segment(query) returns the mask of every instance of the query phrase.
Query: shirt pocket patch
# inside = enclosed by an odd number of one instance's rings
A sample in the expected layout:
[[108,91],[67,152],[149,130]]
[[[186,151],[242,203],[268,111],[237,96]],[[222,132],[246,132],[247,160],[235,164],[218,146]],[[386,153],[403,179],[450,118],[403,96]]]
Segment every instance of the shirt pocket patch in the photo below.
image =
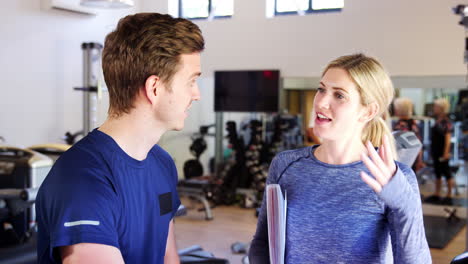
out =
[[166,193],[159,195],[159,200],[160,214],[161,216],[166,214],[172,212],[172,194],[173,193],[170,192]]

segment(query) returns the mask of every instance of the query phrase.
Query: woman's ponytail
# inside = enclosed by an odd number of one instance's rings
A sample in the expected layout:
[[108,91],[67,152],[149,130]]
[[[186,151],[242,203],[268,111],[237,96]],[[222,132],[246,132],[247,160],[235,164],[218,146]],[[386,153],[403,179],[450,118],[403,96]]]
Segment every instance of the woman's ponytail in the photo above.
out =
[[386,134],[389,140],[390,146],[392,147],[392,151],[394,159],[396,159],[397,155],[395,146],[395,142],[390,129],[386,121],[380,116],[376,116],[375,118],[370,121],[366,126],[363,131],[362,137],[362,141],[364,142],[370,141],[373,146],[378,147],[383,146],[383,139]]

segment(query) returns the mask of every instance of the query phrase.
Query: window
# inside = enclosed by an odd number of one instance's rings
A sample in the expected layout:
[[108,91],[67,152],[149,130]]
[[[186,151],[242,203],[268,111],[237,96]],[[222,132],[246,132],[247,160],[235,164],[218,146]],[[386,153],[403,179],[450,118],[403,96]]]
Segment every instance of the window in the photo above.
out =
[[234,0],[179,0],[179,17],[190,19],[202,19],[206,18],[211,19],[211,18],[230,17],[233,15],[234,9]]
[[292,0],[294,1],[288,0],[275,0],[275,15],[287,14],[300,13],[298,14],[319,12],[328,11],[340,11],[344,6],[344,0]]

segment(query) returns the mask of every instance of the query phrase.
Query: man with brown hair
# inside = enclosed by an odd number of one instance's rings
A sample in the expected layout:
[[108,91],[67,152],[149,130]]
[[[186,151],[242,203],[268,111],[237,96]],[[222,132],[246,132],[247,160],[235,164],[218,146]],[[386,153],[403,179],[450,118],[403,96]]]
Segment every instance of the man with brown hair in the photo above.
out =
[[39,263],[179,263],[174,236],[173,217],[180,203],[176,189],[177,173],[174,162],[168,154],[156,144],[162,135],[168,130],[181,130],[192,102],[201,99],[196,80],[200,75],[200,54],[204,48],[204,41],[200,29],[190,21],[154,13],[140,13],[120,19],[116,29],[106,37],[102,61],[104,75],[110,96],[109,117],[101,126],[93,131],[62,155],[54,166],[41,187],[37,198],[38,248]]

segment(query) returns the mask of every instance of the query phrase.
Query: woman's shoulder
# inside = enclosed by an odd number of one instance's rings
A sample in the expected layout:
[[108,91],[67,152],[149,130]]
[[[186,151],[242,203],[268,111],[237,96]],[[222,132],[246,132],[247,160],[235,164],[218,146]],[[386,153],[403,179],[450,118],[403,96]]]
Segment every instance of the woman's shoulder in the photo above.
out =
[[411,167],[407,165],[406,164],[399,161],[395,161],[395,163],[400,170],[405,174],[409,174],[414,173]]
[[275,183],[278,183],[281,177],[286,170],[293,164],[299,161],[299,162],[303,159],[310,157],[313,147],[307,146],[309,147],[304,147],[296,149],[283,151],[277,154],[272,161],[269,168],[270,180]]
[[295,160],[301,158],[306,158],[310,156],[312,151],[317,145],[313,146],[308,146],[296,149],[282,151],[276,155],[275,159],[288,160]]
[[408,180],[412,182],[412,181],[416,181],[416,176],[414,170],[409,166],[408,165],[398,161],[395,161],[396,165],[397,165],[397,169],[399,169]]
[[280,169],[286,167],[289,165],[304,158],[307,158],[311,156],[312,149],[316,146],[306,146],[308,147],[297,148],[299,149],[286,150],[279,153],[275,156],[271,164],[277,169],[282,170]]

